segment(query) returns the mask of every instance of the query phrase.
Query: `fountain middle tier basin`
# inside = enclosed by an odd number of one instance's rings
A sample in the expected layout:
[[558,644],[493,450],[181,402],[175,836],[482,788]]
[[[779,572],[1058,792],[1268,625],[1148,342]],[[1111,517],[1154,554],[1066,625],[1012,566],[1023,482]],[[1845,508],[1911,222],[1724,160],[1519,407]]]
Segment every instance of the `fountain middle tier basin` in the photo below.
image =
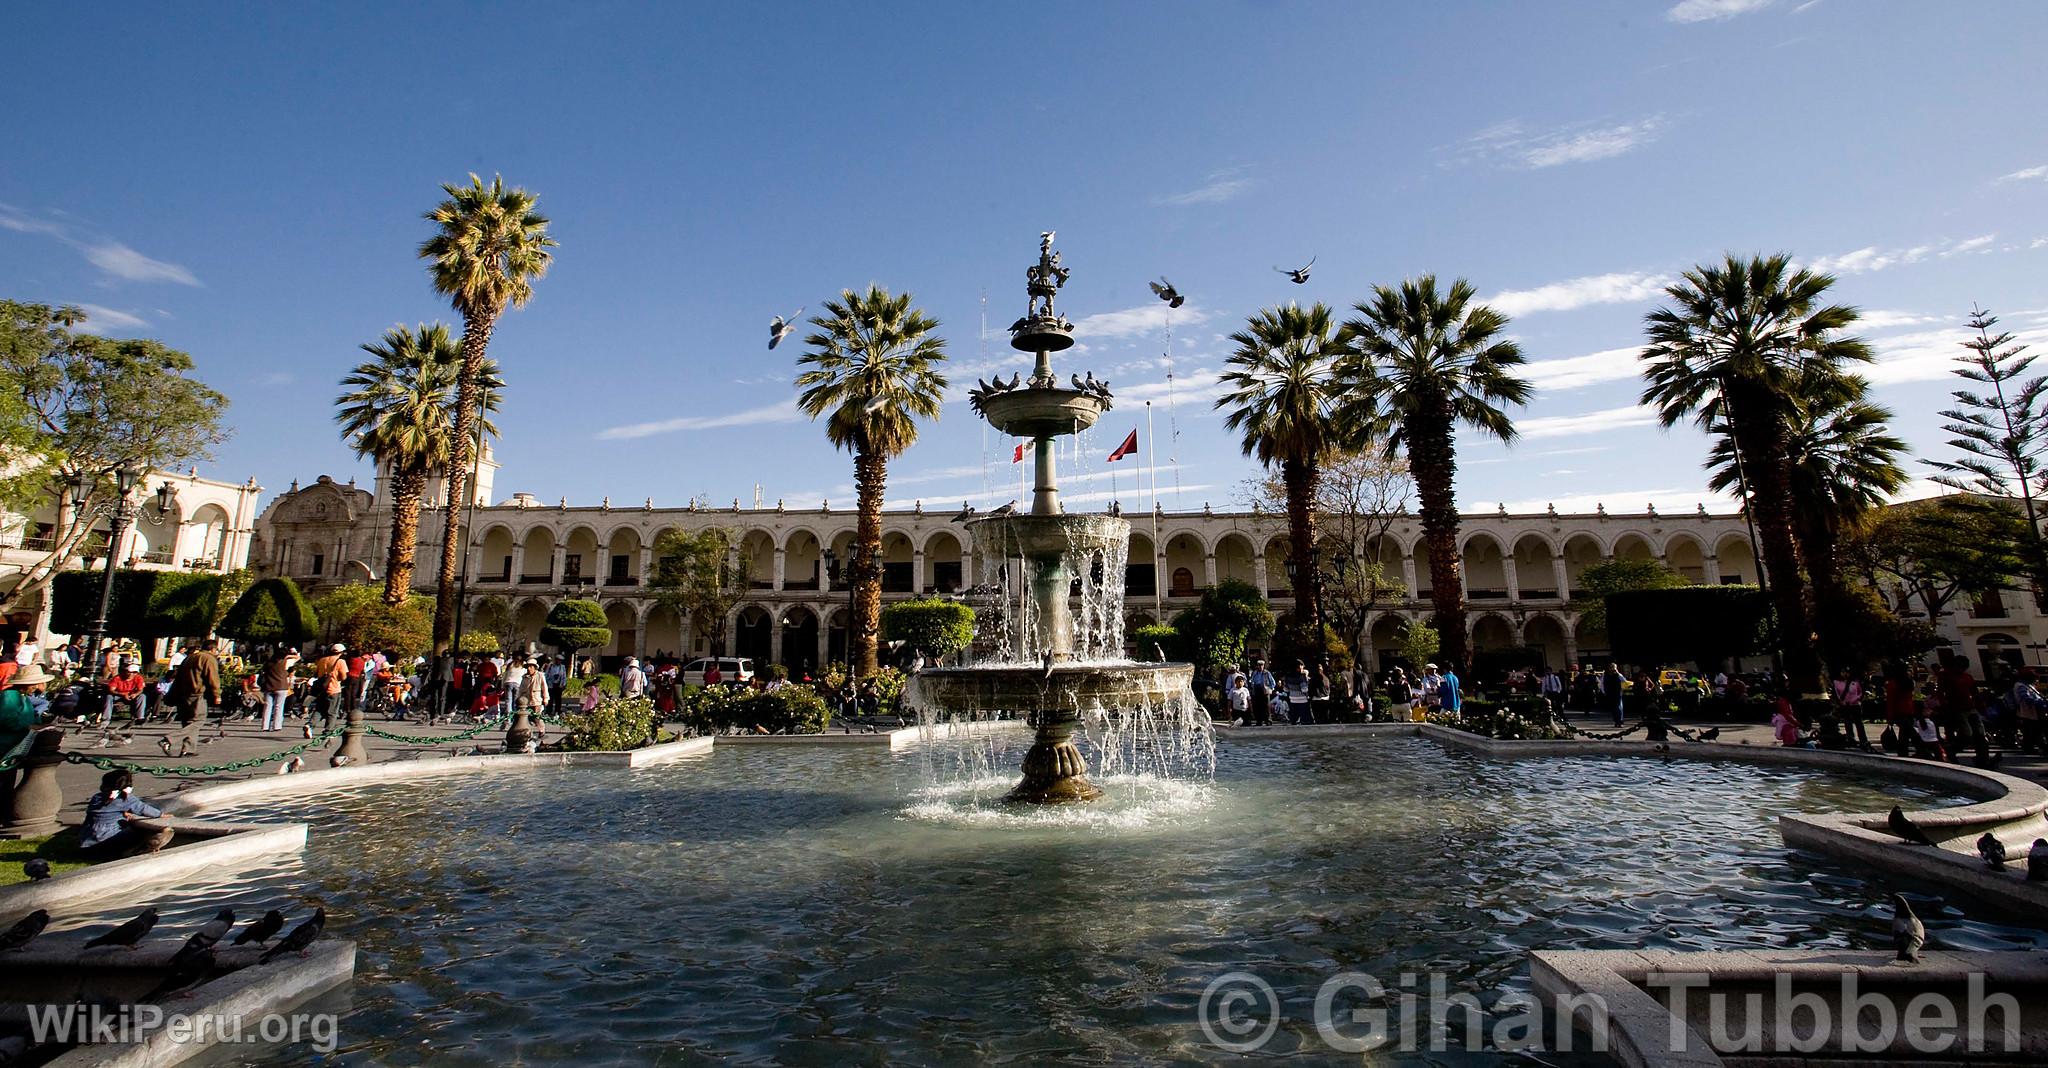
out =
[[1128,544],[1130,525],[1128,520],[1112,516],[1073,514],[1045,515],[1019,514],[986,518],[974,522],[972,529],[977,554],[985,559],[1036,558],[1074,554],[1084,556],[1124,549]]
[[928,669],[917,674],[906,698],[935,712],[978,713],[1144,708],[1161,706],[1189,691],[1194,666],[1186,663],[1128,663],[1058,663],[1048,670],[1039,665],[1005,665]]
[[1094,426],[1105,407],[1103,400],[1095,394],[1064,388],[1026,387],[985,397],[981,402],[982,415],[993,427],[1013,437],[1034,438],[1070,435]]

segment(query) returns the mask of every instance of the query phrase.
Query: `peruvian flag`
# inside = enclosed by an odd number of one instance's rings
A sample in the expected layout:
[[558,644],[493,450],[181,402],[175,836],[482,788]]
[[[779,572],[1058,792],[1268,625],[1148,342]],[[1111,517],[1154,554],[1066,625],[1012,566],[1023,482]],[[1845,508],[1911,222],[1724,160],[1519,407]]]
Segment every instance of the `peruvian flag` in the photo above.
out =
[[1015,448],[1013,454],[1013,463],[1019,463],[1023,460],[1025,448],[1023,444],[1019,443]]
[[1134,428],[1120,445],[1108,455],[1106,462],[1115,462],[1127,456],[1134,454],[1138,449],[1138,435]]

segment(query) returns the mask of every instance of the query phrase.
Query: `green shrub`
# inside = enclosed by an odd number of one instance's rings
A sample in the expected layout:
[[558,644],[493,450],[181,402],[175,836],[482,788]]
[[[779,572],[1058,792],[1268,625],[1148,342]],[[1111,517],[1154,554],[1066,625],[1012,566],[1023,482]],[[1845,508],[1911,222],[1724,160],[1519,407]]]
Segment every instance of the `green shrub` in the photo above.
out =
[[975,614],[972,608],[963,602],[942,598],[926,598],[889,604],[881,611],[881,634],[885,641],[905,643],[908,648],[921,651],[932,660],[941,660],[973,642]]
[[317,615],[295,583],[288,576],[261,580],[250,586],[227,611],[216,629],[221,635],[238,640],[266,644],[299,645],[319,634],[320,627]]
[[346,644],[350,649],[365,652],[380,650],[392,652],[403,658],[409,658],[425,653],[432,645],[432,601],[424,598],[412,598],[400,605],[387,605],[380,600],[360,609],[331,628],[335,640]]
[[[126,638],[199,637],[211,632],[220,588],[219,575],[132,569],[116,570],[107,619],[107,635]],[[59,573],[52,582],[50,630],[59,634],[84,635],[97,614],[103,572],[74,570]]]
[[613,637],[604,610],[596,601],[571,598],[558,602],[550,611],[538,637],[542,643],[567,652],[607,645]]
[[1217,668],[1244,662],[1247,645],[1260,641],[1273,630],[1274,620],[1265,595],[1254,586],[1241,580],[1227,579],[1204,592],[1197,606],[1176,614],[1172,624],[1182,643],[1181,654],[1202,667]]
[[1148,624],[1134,629],[1129,636],[1135,650],[1135,659],[1148,662],[1180,659],[1184,656],[1180,633],[1174,626],[1165,624]]
[[494,654],[500,652],[502,647],[498,635],[483,631],[465,631],[457,645],[457,652],[465,654]]
[[645,697],[608,699],[601,702],[589,713],[578,711],[565,715],[566,733],[562,742],[562,748],[575,751],[623,751],[646,745],[654,739],[658,724],[658,715],[652,702]]
[[698,734],[716,734],[732,729],[751,731],[758,727],[775,734],[820,734],[830,725],[831,711],[824,699],[811,689],[798,686],[785,686],[772,691],[755,691],[742,688],[714,687],[693,690],[683,696],[681,716],[684,726]]
[[1566,738],[1570,735],[1544,712],[1541,698],[1517,697],[1496,703],[1468,699],[1462,702],[1459,713],[1433,712],[1426,716],[1428,722],[1502,740],[1545,740]]

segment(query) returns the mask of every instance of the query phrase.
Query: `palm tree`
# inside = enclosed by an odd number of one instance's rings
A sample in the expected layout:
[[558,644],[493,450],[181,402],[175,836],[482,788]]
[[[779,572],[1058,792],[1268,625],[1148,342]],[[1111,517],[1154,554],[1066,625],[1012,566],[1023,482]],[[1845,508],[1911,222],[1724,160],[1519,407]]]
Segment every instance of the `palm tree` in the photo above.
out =
[[1821,303],[1834,277],[1793,267],[1784,254],[1743,260],[1730,254],[1721,265],[1696,266],[1666,291],[1671,304],[1648,315],[1644,403],[1656,406],[1667,428],[1689,416],[1709,430],[1719,418],[1743,466],[1777,621],[1782,657],[1790,681],[1815,694],[1824,688],[1812,624],[1808,581],[1804,574],[1795,519],[1794,426],[1800,389],[1817,375],[1840,376],[1846,363],[1871,359],[1870,349],[1859,339],[1836,335],[1859,316],[1852,307]]
[[1508,444],[1517,433],[1502,404],[1526,404],[1534,388],[1512,370],[1525,361],[1518,344],[1501,336],[1508,319],[1474,299],[1474,288],[1461,278],[1441,293],[1432,274],[1393,287],[1378,286],[1371,301],[1355,305],[1361,316],[1345,323],[1358,354],[1348,375],[1355,393],[1345,415],[1362,439],[1383,441],[1390,457],[1404,448],[1414,480],[1429,555],[1434,622],[1442,643],[1441,656],[1453,665],[1465,666],[1467,638],[1455,495],[1455,431],[1461,423]]
[[1319,626],[1323,622],[1321,577],[1316,562],[1316,501],[1323,461],[1343,445],[1334,422],[1346,391],[1336,372],[1344,358],[1354,354],[1327,305],[1317,303],[1305,310],[1294,304],[1262,310],[1249,317],[1246,328],[1229,337],[1235,348],[1220,379],[1230,391],[1216,400],[1215,407],[1230,410],[1225,426],[1242,433],[1241,450],[1268,467],[1279,467],[1288,515],[1296,620]]
[[799,407],[813,418],[826,417],[826,434],[835,446],[853,453],[859,514],[856,539],[847,573],[854,588],[853,640],[848,655],[862,674],[875,672],[880,615],[880,539],[888,462],[916,442],[918,418],[939,419],[947,382],[936,366],[945,360],[944,341],[934,333],[940,323],[912,306],[910,293],[895,296],[873,283],[864,294],[845,289],[838,300],[825,302],[826,314],[811,320],[817,330],[804,341],[811,349],[798,359]]
[[420,246],[435,285],[464,319],[454,440],[445,475],[447,509],[433,633],[435,654],[447,652],[455,621],[460,541],[460,504],[472,491],[467,481],[474,461],[480,412],[480,389],[490,337],[500,315],[509,307],[523,306],[532,296],[532,283],[545,274],[557,243],[546,234],[548,220],[534,211],[535,195],[519,188],[507,189],[499,176],[487,185],[472,173],[468,185],[443,184],[447,199],[426,215],[438,231]]
[[[387,556],[384,601],[397,606],[408,597],[415,560],[420,502],[430,475],[446,466],[453,452],[456,399],[462,364],[460,351],[444,325],[437,323],[410,330],[394,326],[379,340],[360,347],[374,359],[356,366],[341,382],[346,391],[337,400],[343,437],[360,456],[372,457],[389,472],[393,524]],[[487,359],[481,380],[483,412],[495,411],[501,382],[494,363]],[[486,416],[480,427],[486,436],[497,432]]]

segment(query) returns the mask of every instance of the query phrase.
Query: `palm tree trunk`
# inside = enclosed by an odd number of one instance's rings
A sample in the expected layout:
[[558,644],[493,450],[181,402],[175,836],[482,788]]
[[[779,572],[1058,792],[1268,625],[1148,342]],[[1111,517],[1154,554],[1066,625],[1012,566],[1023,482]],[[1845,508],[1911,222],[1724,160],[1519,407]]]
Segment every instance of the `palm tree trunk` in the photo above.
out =
[[1319,471],[1313,460],[1288,459],[1283,461],[1281,471],[1288,513],[1291,557],[1295,564],[1295,575],[1291,581],[1295,617],[1298,622],[1320,624],[1322,620],[1322,584],[1316,557],[1316,524],[1315,503]]
[[1452,415],[1447,399],[1427,407],[1404,428],[1430,563],[1433,625],[1439,633],[1439,659],[1462,671],[1468,658],[1461,562],[1458,551],[1459,518],[1455,504],[1454,487],[1456,467]]
[[394,472],[392,480],[392,525],[387,560],[384,602],[395,606],[403,603],[409,596],[416,555],[420,503],[427,477],[427,471],[416,469],[403,472]]
[[862,675],[871,675],[878,670],[878,645],[882,571],[880,563],[881,517],[885,493],[887,469],[887,457],[860,452],[855,457],[858,516],[857,533],[853,548],[854,607],[849,655]]
[[455,628],[462,543],[460,504],[470,496],[469,476],[476,457],[476,427],[481,416],[479,382],[496,316],[466,317],[462,345],[463,369],[459,382],[453,451],[444,480],[446,487],[446,511],[433,631],[433,648],[437,655],[449,653]]
[[1777,417],[1775,407],[1759,389],[1736,387],[1727,398],[1732,413],[1731,428],[1744,461],[1772,601],[1777,617],[1776,638],[1787,678],[1797,693],[1821,693],[1826,689],[1814,636],[1808,583],[1802,571],[1791,496],[1791,471],[1784,421]]

